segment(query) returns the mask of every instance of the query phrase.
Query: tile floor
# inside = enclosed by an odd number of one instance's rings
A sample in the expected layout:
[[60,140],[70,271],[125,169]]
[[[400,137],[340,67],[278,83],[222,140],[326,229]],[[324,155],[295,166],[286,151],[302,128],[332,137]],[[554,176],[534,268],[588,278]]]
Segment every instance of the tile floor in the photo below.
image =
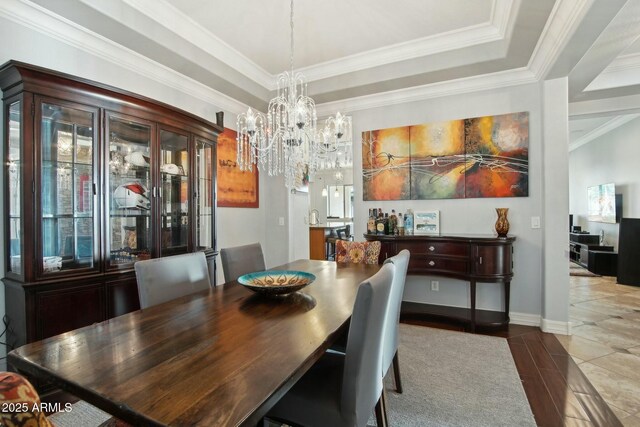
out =
[[592,384],[626,427],[640,427],[640,287],[621,285],[616,284],[616,277],[594,277],[570,276],[570,320],[572,324],[572,336],[555,335],[566,349]]

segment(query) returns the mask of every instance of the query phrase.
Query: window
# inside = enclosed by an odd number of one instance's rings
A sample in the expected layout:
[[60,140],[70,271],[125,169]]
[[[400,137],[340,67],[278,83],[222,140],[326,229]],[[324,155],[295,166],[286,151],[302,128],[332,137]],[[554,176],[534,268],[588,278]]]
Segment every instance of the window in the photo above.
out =
[[328,191],[327,200],[327,218],[353,218],[353,185],[332,185],[327,187]]

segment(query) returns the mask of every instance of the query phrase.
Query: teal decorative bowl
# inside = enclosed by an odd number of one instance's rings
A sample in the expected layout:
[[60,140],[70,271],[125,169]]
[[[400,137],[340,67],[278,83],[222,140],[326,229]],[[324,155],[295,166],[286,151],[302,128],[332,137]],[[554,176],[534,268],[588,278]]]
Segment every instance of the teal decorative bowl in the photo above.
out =
[[240,284],[255,292],[267,295],[283,295],[295,292],[305,287],[313,282],[317,278],[313,274],[301,271],[285,270],[270,270],[259,272],[251,273],[240,276],[237,280]]

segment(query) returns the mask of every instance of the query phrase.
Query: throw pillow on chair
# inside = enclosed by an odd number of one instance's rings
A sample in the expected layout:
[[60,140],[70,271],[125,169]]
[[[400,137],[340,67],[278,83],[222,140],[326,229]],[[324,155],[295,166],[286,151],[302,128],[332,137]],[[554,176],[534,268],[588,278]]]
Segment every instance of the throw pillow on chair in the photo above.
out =
[[336,262],[343,263],[354,263],[377,264],[381,248],[381,242],[377,241],[367,242],[355,242],[340,240],[336,241]]

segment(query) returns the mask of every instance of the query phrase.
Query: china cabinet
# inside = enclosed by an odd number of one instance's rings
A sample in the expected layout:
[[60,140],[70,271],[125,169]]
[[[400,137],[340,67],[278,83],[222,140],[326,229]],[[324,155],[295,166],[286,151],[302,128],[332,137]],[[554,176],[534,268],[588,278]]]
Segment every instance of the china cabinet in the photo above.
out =
[[216,141],[223,123],[213,124],[167,105],[114,88],[33,66],[12,61],[0,67],[0,87],[3,93],[4,186],[3,190],[5,275],[4,282],[9,344],[14,347],[129,312],[138,308],[138,296],[133,266],[136,261],[200,250],[204,251],[212,269],[211,279],[215,281],[215,211]]

